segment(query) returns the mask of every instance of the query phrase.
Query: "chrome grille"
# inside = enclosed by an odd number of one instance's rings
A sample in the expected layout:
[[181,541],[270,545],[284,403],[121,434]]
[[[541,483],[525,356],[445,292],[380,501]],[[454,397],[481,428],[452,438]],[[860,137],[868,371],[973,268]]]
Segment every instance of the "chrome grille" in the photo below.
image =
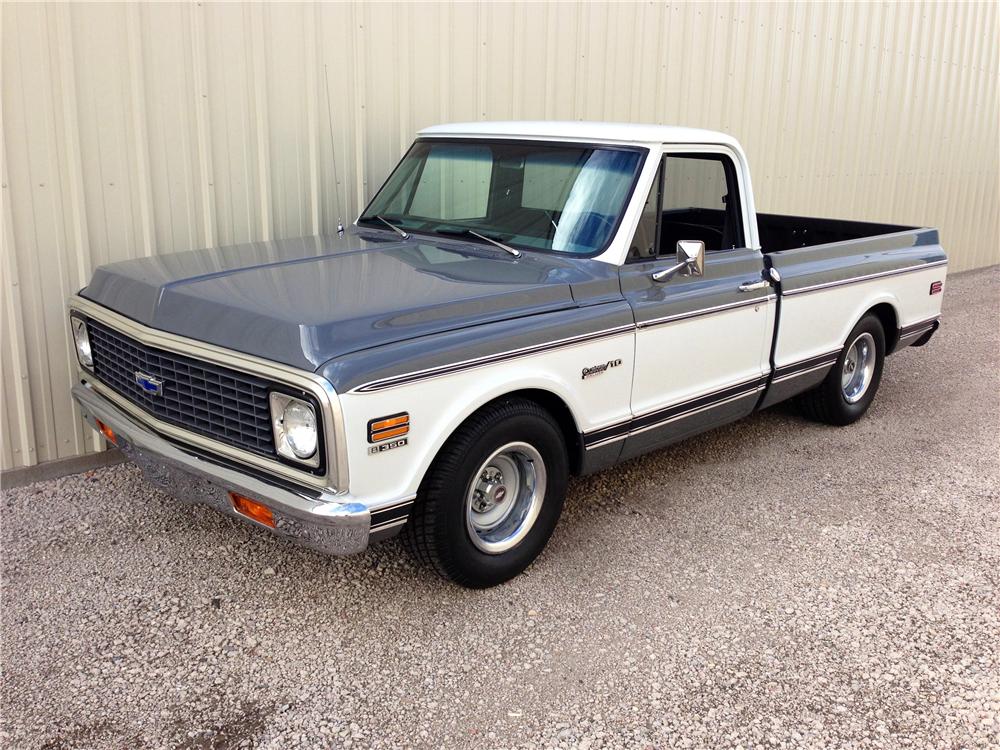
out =
[[[88,319],[87,323],[94,361],[94,372],[98,379],[128,400],[162,421],[240,448],[269,455],[275,455],[268,400],[269,383],[261,378],[157,348],[147,346],[93,319]],[[137,372],[162,381],[161,393],[151,396],[137,381]]]

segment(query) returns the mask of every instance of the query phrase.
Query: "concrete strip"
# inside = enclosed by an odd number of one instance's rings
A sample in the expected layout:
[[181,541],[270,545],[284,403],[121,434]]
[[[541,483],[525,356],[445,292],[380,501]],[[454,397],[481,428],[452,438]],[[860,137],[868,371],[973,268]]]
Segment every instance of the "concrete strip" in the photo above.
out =
[[88,454],[45,462],[33,466],[7,470],[0,472],[0,489],[11,489],[37,482],[46,481],[120,463],[126,460],[117,449],[111,449],[98,453]]

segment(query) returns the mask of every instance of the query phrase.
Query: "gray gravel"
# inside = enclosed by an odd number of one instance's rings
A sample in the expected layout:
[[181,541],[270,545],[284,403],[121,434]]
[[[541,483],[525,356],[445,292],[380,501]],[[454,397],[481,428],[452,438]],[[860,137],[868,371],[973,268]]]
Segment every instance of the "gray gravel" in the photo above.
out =
[[860,424],[842,429],[815,426],[782,407],[573,485],[565,514],[542,559],[511,584],[481,593],[459,589],[414,566],[397,542],[385,543],[356,558],[329,560],[204,510],[182,506],[146,486],[128,464],[13,490],[2,495],[3,747],[83,748],[360,747],[999,747],[1000,743],[1000,377],[1000,272],[995,268],[950,279],[944,328],[930,345],[891,357],[875,408]]

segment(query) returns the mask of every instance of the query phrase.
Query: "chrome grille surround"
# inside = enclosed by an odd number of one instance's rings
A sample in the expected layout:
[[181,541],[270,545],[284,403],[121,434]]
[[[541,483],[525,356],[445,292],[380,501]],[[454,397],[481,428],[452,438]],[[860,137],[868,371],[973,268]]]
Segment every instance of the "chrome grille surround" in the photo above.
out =
[[[200,434],[244,449],[271,456],[276,455],[268,404],[269,382],[261,378],[157,348],[149,347],[94,319],[86,319],[94,360],[93,370],[96,377],[136,405],[159,419]],[[157,393],[139,383],[141,373],[162,384]]]
[[[69,310],[147,348],[160,350],[178,359],[191,360],[203,368],[227,370],[242,379],[283,386],[308,394],[319,407],[324,450],[325,473],[321,475],[285,462],[273,454],[273,435],[270,454],[224,441],[178,424],[145,408],[102,380],[99,372],[81,369],[82,378],[97,391],[140,421],[162,435],[297,483],[338,493],[345,492],[348,487],[346,440],[338,395],[327,380],[314,373],[147,327],[77,295],[70,299]],[[268,433],[270,421],[268,409]]]

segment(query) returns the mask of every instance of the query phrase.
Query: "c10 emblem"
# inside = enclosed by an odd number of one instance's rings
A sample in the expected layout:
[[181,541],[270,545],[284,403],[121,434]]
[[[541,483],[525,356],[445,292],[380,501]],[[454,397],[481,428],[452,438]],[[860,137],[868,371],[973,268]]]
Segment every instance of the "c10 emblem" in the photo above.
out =
[[620,366],[623,360],[619,358],[602,364],[583,368],[582,373],[582,379],[586,379],[589,377],[602,374],[611,368]]

